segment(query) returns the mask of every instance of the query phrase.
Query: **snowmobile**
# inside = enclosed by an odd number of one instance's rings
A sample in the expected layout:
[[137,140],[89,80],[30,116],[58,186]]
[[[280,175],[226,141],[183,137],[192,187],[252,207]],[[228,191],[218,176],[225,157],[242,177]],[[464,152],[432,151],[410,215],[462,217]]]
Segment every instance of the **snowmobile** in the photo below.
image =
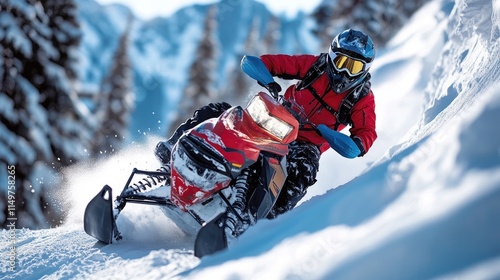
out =
[[[86,233],[107,244],[122,238],[115,221],[128,202],[161,206],[162,212],[187,234],[196,234],[194,249],[195,256],[201,257],[223,250],[249,227],[261,219],[265,219],[279,196],[287,175],[286,158],[288,151],[288,144],[296,139],[300,124],[293,112],[279,101],[283,98],[269,85],[275,81],[259,57],[245,56],[241,63],[242,70],[249,76],[265,86],[270,93],[258,92],[244,109],[240,106],[231,107],[219,117],[206,120],[183,134],[172,148],[170,164],[163,166],[156,171],[134,169],[121,193],[112,202],[112,188],[107,185],[88,203],[84,215],[84,229]],[[332,148],[358,155],[359,151],[356,145],[348,136],[330,129],[324,125],[320,125],[316,128],[330,144]],[[142,180],[132,184],[134,176],[143,176]]]

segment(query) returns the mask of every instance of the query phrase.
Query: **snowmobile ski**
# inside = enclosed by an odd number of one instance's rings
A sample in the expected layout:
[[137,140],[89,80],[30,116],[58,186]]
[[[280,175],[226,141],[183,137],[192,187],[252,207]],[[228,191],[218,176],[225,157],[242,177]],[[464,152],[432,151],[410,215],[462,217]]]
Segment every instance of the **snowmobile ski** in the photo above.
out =
[[86,233],[104,243],[111,244],[113,239],[113,235],[116,229],[116,225],[113,213],[112,191],[111,186],[105,185],[102,189],[88,204],[85,210],[84,217],[84,229]]
[[199,231],[196,237],[194,248],[194,255],[199,258],[203,257],[225,249],[228,247],[226,234],[225,230],[225,226],[227,217],[227,213],[223,212],[213,219],[205,224]]

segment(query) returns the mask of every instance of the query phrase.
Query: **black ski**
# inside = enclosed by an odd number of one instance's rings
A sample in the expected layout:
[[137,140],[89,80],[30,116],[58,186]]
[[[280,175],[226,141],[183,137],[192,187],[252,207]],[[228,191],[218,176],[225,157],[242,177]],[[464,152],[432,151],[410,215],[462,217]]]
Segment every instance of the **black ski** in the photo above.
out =
[[196,237],[194,248],[194,255],[199,258],[226,249],[228,245],[225,230],[225,226],[227,217],[227,213],[223,212],[209,222],[204,225],[199,231]]
[[107,244],[111,244],[113,239],[113,234],[116,228],[116,224],[113,215],[112,188],[107,185],[105,185],[99,193],[90,201],[85,210],[84,219],[84,229],[86,233]]

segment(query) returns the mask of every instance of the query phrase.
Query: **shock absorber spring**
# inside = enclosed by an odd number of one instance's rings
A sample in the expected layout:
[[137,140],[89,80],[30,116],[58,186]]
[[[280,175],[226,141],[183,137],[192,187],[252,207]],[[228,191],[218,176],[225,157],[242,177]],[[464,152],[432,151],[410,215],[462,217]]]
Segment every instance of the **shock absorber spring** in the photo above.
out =
[[233,236],[237,236],[241,233],[239,232],[244,230],[244,225],[250,224],[249,215],[244,211],[246,207],[247,199],[247,194],[249,186],[248,181],[249,174],[249,170],[245,169],[237,178],[234,186],[235,194],[235,200],[230,207],[232,211],[228,211],[227,216],[226,224],[227,228]]
[[249,189],[248,182],[249,171],[250,170],[246,169],[237,177],[234,188],[235,190],[235,201],[232,205],[235,210],[239,210],[240,214],[245,208],[246,206],[248,187]]
[[150,175],[146,177],[134,184],[129,186],[131,190],[131,192],[138,193],[144,191],[146,191],[148,188],[151,189],[157,186],[161,183],[170,184],[170,177],[171,169],[170,165],[164,165],[156,170],[157,172],[161,172],[166,174],[164,175]]

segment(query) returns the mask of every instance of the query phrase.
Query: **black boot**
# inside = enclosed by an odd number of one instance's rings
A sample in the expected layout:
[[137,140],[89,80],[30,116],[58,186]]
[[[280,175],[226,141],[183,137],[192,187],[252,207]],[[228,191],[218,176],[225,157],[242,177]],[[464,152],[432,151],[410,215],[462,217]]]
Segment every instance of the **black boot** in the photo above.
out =
[[297,204],[306,194],[307,190],[300,186],[293,185],[289,186],[283,189],[278,198],[274,206],[270,212],[267,217],[269,219],[273,219],[278,216],[285,213],[294,208]]
[[314,184],[316,181],[316,176],[319,169],[320,150],[314,145],[309,143],[294,141],[289,146],[289,153],[287,156],[287,169],[288,175],[280,194],[273,208],[267,217],[272,219],[294,208],[297,204],[307,193],[307,188]]

